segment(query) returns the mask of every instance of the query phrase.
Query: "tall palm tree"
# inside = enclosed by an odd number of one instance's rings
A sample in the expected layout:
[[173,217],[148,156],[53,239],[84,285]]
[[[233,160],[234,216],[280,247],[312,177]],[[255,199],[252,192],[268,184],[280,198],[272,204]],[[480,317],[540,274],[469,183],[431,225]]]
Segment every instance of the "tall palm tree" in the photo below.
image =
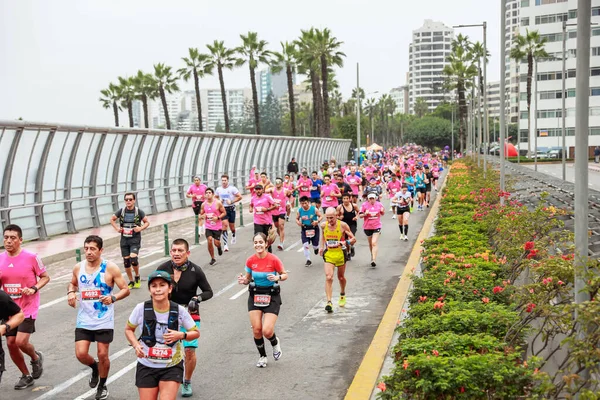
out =
[[[484,84],[483,77],[482,62],[487,64],[489,59],[490,54],[479,40],[472,45],[471,50],[473,57],[477,64],[478,78],[478,90],[480,97],[481,101],[484,101],[486,94],[486,89]],[[483,139],[483,127],[485,122],[483,117],[479,122],[480,128],[480,134],[478,142],[478,146],[480,146]],[[477,106],[481,113],[480,106],[483,106],[483,103]],[[482,115],[480,112],[480,116]]]
[[157,86],[152,75],[150,74],[146,74],[142,71],[138,69],[138,73],[132,78],[137,100],[138,99],[141,100],[143,109],[144,117],[145,128],[150,128],[149,122],[148,101],[156,98],[158,94],[156,88]]
[[172,68],[162,63],[154,64],[154,74],[153,78],[159,95],[160,97],[164,112],[166,128],[170,130],[171,128],[171,123],[166,100],[166,93],[170,94],[180,90],[177,84],[177,78],[172,71]]
[[332,92],[332,96],[331,100],[332,106],[332,114],[336,116],[341,116],[341,108],[343,101],[342,94],[336,88],[336,90]]
[[235,49],[229,49],[224,46],[224,41],[215,40],[212,45],[208,44],[206,45],[210,52],[211,59],[209,60],[208,65],[213,69],[216,67],[218,74],[220,85],[223,107],[225,128],[225,132],[230,133],[230,126],[228,113],[227,102],[223,73],[223,69],[233,69],[238,60],[235,55]]
[[458,96],[459,108],[459,133],[460,151],[463,153],[466,143],[465,131],[468,111],[466,101],[466,95],[467,91],[471,86],[472,79],[477,73],[477,68],[473,63],[472,54],[470,50],[471,45],[467,37],[460,34],[453,40],[451,52],[447,59],[448,64],[444,67],[443,72],[447,79],[447,87],[452,90],[456,90]]
[[318,137],[323,135],[324,118],[323,109],[323,100],[320,79],[320,58],[317,52],[315,40],[316,35],[314,27],[309,30],[302,30],[300,38],[294,41],[298,48],[298,59],[299,63],[298,67],[300,73],[308,75],[310,80],[310,85],[313,97],[313,135]]
[[427,103],[423,97],[418,97],[415,102],[414,106],[413,107],[415,115],[419,118],[421,118],[426,114],[428,113],[429,107]]
[[119,86],[112,83],[111,82],[107,88],[100,91],[102,96],[98,99],[102,104],[103,108],[109,109],[112,108],[114,116],[115,122],[115,126],[118,127],[119,125],[119,111],[121,111],[121,108],[119,104],[120,99]]
[[118,77],[119,85],[119,90],[121,105],[128,109],[128,115],[129,119],[130,127],[134,127],[133,113],[133,109],[132,104],[136,97],[136,91],[135,84],[133,78],[129,77],[124,78],[122,77]]
[[534,59],[540,58],[544,58],[549,56],[545,49],[545,45],[547,38],[540,36],[539,31],[529,31],[527,28],[525,36],[518,34],[515,38],[515,43],[510,53],[510,57],[514,59],[518,62],[521,62],[525,59],[527,59],[528,68],[527,75],[527,100],[528,122],[528,139],[527,143],[528,147],[528,154],[531,153],[531,125],[531,97],[532,85],[533,63]]
[[266,47],[268,43],[264,40],[259,40],[256,32],[248,32],[248,35],[239,35],[242,40],[242,45],[235,50],[246,59],[241,58],[236,61],[236,64],[240,66],[247,62],[249,67],[252,90],[255,124],[255,133],[260,136],[260,120],[258,99],[255,76],[255,71],[259,64],[269,64],[271,60],[272,54]]
[[357,99],[358,103],[359,110],[362,110],[362,103],[366,96],[363,88],[359,87],[358,90],[355,88],[352,89],[351,98],[353,99]]
[[291,132],[292,136],[296,136],[296,117],[295,102],[293,86],[293,75],[296,70],[297,56],[297,48],[295,43],[285,42],[281,42],[282,51],[273,53],[275,58],[271,66],[273,72],[279,72],[285,68],[286,72],[288,91],[288,95],[290,110],[290,114]]
[[365,105],[365,110],[367,114],[368,112],[370,122],[371,134],[371,140],[374,141],[374,128],[373,124],[374,116],[376,112],[378,103],[377,102],[374,98],[370,98],[366,100]]
[[323,117],[324,121],[323,132],[325,137],[330,137],[331,133],[330,122],[329,93],[329,66],[334,66],[343,67],[343,59],[346,55],[338,49],[344,44],[331,35],[331,31],[327,28],[323,30],[315,30],[314,40],[316,55],[319,59],[322,84],[323,108]]
[[200,53],[197,48],[188,48],[188,56],[182,58],[186,66],[184,68],[180,68],[177,72],[182,79],[186,82],[193,76],[196,96],[196,103],[199,125],[199,130],[203,132],[202,117],[202,109],[199,84],[199,80],[208,74],[212,74],[212,67],[209,63],[210,57],[209,55]]

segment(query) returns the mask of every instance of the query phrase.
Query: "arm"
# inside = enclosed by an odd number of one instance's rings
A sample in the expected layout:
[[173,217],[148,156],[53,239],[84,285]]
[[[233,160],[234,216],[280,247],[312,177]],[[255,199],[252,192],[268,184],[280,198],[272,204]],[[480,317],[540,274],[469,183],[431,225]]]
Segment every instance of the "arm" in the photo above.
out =
[[148,228],[150,224],[148,219],[145,215],[144,218],[142,220],[142,226],[140,227],[135,227],[134,230],[136,232],[140,232]]
[[[119,288],[119,292],[115,295],[111,296],[101,296],[100,299],[101,302],[106,305],[112,304],[117,301],[124,299],[130,295],[130,291],[126,282],[123,277],[119,268],[116,264],[110,262],[107,266],[107,272],[109,272],[113,279],[113,283]],[[115,300],[114,302],[112,298],[114,296]]]
[[218,201],[218,209],[220,213],[221,214],[217,217],[216,215],[217,221],[220,219],[221,219],[227,215],[227,213],[223,205],[220,201],[216,200]]
[[137,326],[133,326],[128,320],[125,330],[125,334],[126,338],[135,351],[138,358],[144,358],[145,356],[142,346],[138,340],[135,333]]
[[33,286],[30,288],[26,288],[21,291],[25,295],[33,295],[47,284],[50,280],[49,274],[45,271],[39,275],[39,279],[37,283]]
[[318,218],[316,222],[315,220],[313,223],[313,225],[315,221],[317,225],[322,222],[323,217],[322,212],[318,209],[316,209],[316,214]]
[[74,268],[70,283],[69,282],[67,294],[68,305],[74,308],[76,307],[78,287],[78,278],[80,267],[79,262]]
[[116,214],[112,216],[111,219],[110,223],[115,230],[116,231],[120,233],[121,231],[121,227],[116,224],[116,222],[118,218]]
[[200,295],[195,297],[202,301],[207,301],[213,297],[213,292],[211,287],[207,280],[205,274],[200,267],[196,267],[197,279],[197,284],[201,291]]
[[7,325],[9,325],[11,329],[13,329],[19,325],[24,321],[24,314],[22,310],[19,311],[19,312],[11,316],[8,321],[7,320],[4,324],[0,325],[0,337],[5,335],[7,332]]
[[337,218],[340,220],[342,220],[343,216],[342,205],[338,205],[336,208],[337,214]]
[[356,239],[352,233],[349,227],[346,223],[342,222],[341,226],[342,228],[343,233],[345,234],[347,239],[351,245],[354,245],[356,243]]
[[242,201],[242,197],[241,193],[238,192],[235,196],[233,201],[232,204],[237,202],[241,202]]
[[238,282],[239,284],[248,285],[250,282],[252,278],[252,276],[250,272],[244,271],[246,272],[242,273],[238,276]]
[[191,192],[191,185],[189,190],[188,188],[187,194],[186,192],[186,197],[189,198],[193,198],[194,196]]
[[324,251],[325,245],[324,231],[325,223],[324,223],[320,225],[320,227],[321,231],[319,245],[319,255],[321,255],[322,256]]

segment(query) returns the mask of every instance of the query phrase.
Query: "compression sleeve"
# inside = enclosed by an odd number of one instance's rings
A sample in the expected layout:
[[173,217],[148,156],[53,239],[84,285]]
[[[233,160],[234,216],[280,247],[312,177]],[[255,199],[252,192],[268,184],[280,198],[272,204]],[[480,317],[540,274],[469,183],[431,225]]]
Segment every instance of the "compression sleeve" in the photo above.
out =
[[199,296],[202,301],[210,300],[213,296],[213,292],[211,287],[207,280],[204,272],[198,267],[196,268],[197,284],[199,288],[200,288],[202,292]]

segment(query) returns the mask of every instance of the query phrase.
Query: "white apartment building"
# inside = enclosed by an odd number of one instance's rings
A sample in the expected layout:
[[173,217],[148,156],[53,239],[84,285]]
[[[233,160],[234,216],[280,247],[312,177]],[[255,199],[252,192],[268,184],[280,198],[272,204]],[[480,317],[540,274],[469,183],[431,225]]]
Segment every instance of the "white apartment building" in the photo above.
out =
[[487,97],[489,117],[490,120],[495,119],[499,119],[500,115],[500,82],[498,81],[496,82],[488,82],[487,85],[486,95]]
[[505,61],[506,69],[505,77],[506,103],[506,113],[508,118],[507,122],[513,124],[519,123],[519,62],[510,58],[510,51],[514,44],[514,40],[520,31],[520,18],[519,16],[521,0],[506,0],[506,13],[505,17],[506,27],[505,31],[506,41],[506,57]]
[[[206,126],[205,131],[214,132],[219,121],[224,129],[224,118],[222,98],[220,89],[202,89],[201,93],[202,109],[203,117],[206,116]],[[240,119],[244,116],[244,104],[246,100],[252,101],[252,92],[250,88],[244,88],[242,89],[227,89],[226,94],[228,113],[230,124],[235,120]]]
[[407,114],[408,112],[407,108],[408,104],[408,86],[402,86],[395,88],[391,89],[389,94],[396,104],[396,108],[394,112],[395,113]]
[[[538,147],[562,147],[561,133],[562,129],[562,96],[566,94],[566,146],[572,150],[575,145],[575,108],[576,38],[577,34],[576,26],[567,27],[566,93],[562,94],[562,21],[566,19],[568,24],[577,23],[577,0],[522,0],[520,4],[521,34],[525,34],[526,29],[539,31],[548,41],[545,46],[546,51],[551,55],[550,59],[539,60],[537,64],[537,77],[533,79],[531,110],[533,116],[537,114],[537,132],[534,132],[534,120],[531,121],[531,138],[528,134],[527,125],[526,82],[527,64],[520,64],[520,123],[522,148],[526,148],[529,140],[533,149],[534,134],[538,134]],[[591,43],[589,125],[590,129],[589,146],[600,145],[600,27],[592,26]],[[600,0],[592,0],[592,24],[600,24]],[[533,98],[537,85],[537,111]]]
[[442,71],[447,62],[446,58],[451,52],[451,45],[454,35],[453,29],[446,26],[441,22],[436,22],[432,20],[425,20],[423,26],[413,31],[411,44],[409,46],[409,78],[408,82],[409,90],[409,111],[413,114],[413,107],[417,98],[423,97],[428,104],[430,113],[443,101],[450,97],[443,90],[444,77]]
[[[149,121],[151,129],[166,129],[166,122],[161,99],[158,97],[157,99],[149,101]],[[177,129],[177,118],[182,110],[183,98],[183,93],[179,92],[169,94],[169,93],[166,94],[167,109],[168,109],[172,129]]]

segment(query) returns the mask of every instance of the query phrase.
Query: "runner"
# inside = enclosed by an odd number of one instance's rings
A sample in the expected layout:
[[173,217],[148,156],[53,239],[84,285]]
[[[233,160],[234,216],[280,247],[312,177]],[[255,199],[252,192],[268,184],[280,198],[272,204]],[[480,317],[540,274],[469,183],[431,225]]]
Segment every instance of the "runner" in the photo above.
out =
[[265,193],[268,193],[269,190],[274,187],[274,186],[268,177],[266,172],[261,172],[260,177],[260,183],[263,187]]
[[6,336],[6,333],[19,326],[24,321],[25,317],[23,312],[20,307],[16,304],[6,292],[0,290],[0,368],[0,385],[3,373],[6,370],[5,365],[5,355],[2,344],[2,336]]
[[362,181],[362,177],[358,174],[357,175],[356,166],[351,166],[349,175],[346,177],[346,181],[352,189],[352,199],[353,203],[357,203],[359,196],[361,196],[360,190]]
[[439,177],[439,171],[438,164],[437,162],[433,164],[433,167],[431,171],[432,173],[432,181],[434,189],[436,192],[438,190],[437,186]]
[[408,192],[406,185],[403,185],[401,191],[395,194],[394,198],[392,198],[392,203],[396,205],[396,210],[398,217],[398,223],[400,231],[400,239],[407,241],[408,239],[407,232],[408,234],[408,223],[410,215],[410,206],[412,199],[410,192]]
[[392,201],[395,195],[395,194],[399,192],[401,188],[401,184],[396,175],[394,174],[392,175],[391,176],[391,180],[388,182],[387,187],[388,196],[390,199],[390,210],[393,214],[393,218],[397,217],[396,216],[394,203]]
[[415,181],[411,174],[410,170],[406,171],[405,170],[405,175],[404,179],[403,184],[406,184],[408,190],[411,195],[411,203],[410,207],[412,208],[414,204],[414,200],[416,191],[415,186]]
[[327,299],[325,310],[329,313],[333,312],[332,299],[333,274],[336,267],[338,268],[337,275],[340,286],[340,295],[338,303],[339,307],[344,307],[346,303],[345,289],[346,285],[345,271],[346,265],[346,247],[355,244],[356,240],[349,227],[345,222],[338,220],[335,208],[329,207],[326,211],[325,215],[326,221],[321,224],[321,228],[323,233],[319,249],[319,254],[323,256],[325,276],[326,280],[325,285],[325,291]]
[[251,194],[253,194],[255,185],[259,183],[260,181],[260,177],[259,172],[254,170],[254,172],[251,172],[250,177],[248,184],[245,188],[245,189],[249,190]]
[[212,188],[207,188],[205,195],[206,199],[202,206],[201,211],[202,216],[206,219],[206,228],[207,246],[211,260],[208,264],[212,265],[216,264],[216,260],[214,256],[214,252],[213,243],[216,247],[220,257],[223,253],[223,250],[221,246],[221,236],[227,214],[226,210],[220,201],[214,198],[214,193]]
[[372,193],[376,195],[377,200],[381,199],[382,189],[382,187],[377,183],[377,179],[373,176],[372,176],[369,181],[369,185],[364,189],[363,193],[363,197],[368,198],[368,195]]
[[285,174],[284,180],[283,187],[289,194],[286,205],[286,221],[289,221],[289,217],[294,206],[296,199],[296,188],[294,183],[289,174]]
[[[141,232],[149,227],[150,224],[146,215],[142,210],[135,206],[136,194],[129,192],[123,196],[127,207],[117,210],[111,218],[111,224],[115,230],[121,234],[120,244],[125,270],[129,279],[129,289],[140,288],[141,284],[139,270],[139,261],[138,257],[141,246]],[[131,270],[132,266],[135,273],[135,281]],[[119,227],[116,222],[119,219]]]
[[[273,225],[272,210],[279,208],[275,203],[272,197],[268,194],[264,194],[264,187],[260,184],[255,187],[255,196],[251,198],[249,209],[250,213],[253,213],[254,230],[254,234],[261,232],[268,238],[269,230]],[[272,253],[272,246],[268,244],[268,251]]]
[[323,178],[324,181],[321,187],[321,191],[320,196],[323,209],[323,212],[325,212],[327,208],[331,207],[335,208],[339,205],[338,198],[341,198],[341,193],[336,183],[332,183],[330,175],[326,174]]
[[308,267],[313,264],[310,258],[310,245],[312,244],[315,255],[318,254],[320,230],[318,228],[322,218],[322,215],[319,210],[315,206],[310,204],[310,199],[306,196],[300,197],[300,206],[298,210],[296,222],[301,228],[301,240],[303,245],[303,249],[306,260],[305,266]]
[[425,203],[427,208],[429,208],[431,199],[431,192],[433,179],[433,174],[430,170],[429,166],[425,165],[424,167],[425,171],[425,182],[426,186]]
[[[184,358],[181,341],[185,340],[192,341],[198,339],[200,335],[197,326],[185,307],[169,300],[173,290],[171,277],[166,271],[153,271],[148,278],[148,283],[151,299],[136,305],[127,322],[125,332],[126,338],[135,351],[137,357],[136,380],[140,400],[157,400],[160,394],[160,400],[175,400],[179,387],[183,380],[184,370]],[[142,326],[140,339],[136,336],[135,331],[138,326]]]
[[[206,185],[202,184],[199,176],[194,176],[194,184],[190,186],[185,196],[193,200],[192,207],[195,215],[199,216],[201,206],[204,199],[204,194],[207,187]],[[202,235],[204,234],[204,223],[203,219],[199,218],[198,220],[199,234]]]
[[[343,175],[340,171],[336,171],[334,174],[335,183],[338,187],[339,190],[341,194],[348,193],[351,197],[352,195],[352,189],[349,184],[345,181]],[[342,196],[341,196],[339,197],[338,198],[338,205],[342,204]]]
[[278,250],[283,250],[284,245],[285,233],[286,207],[287,200],[290,192],[283,187],[283,182],[280,178],[276,178],[276,186],[271,189],[271,195],[275,203],[278,207],[272,213],[273,222],[279,236],[280,242],[277,246]]
[[[91,388],[97,388],[95,399],[103,400],[108,398],[109,393],[106,384],[110,367],[109,352],[109,347],[114,335],[114,303],[129,296],[130,291],[117,265],[102,259],[103,247],[103,241],[100,237],[93,235],[87,237],[84,242],[85,260],[75,265],[71,280],[68,286],[67,301],[69,306],[76,308],[79,301],[75,334],[75,354],[81,364],[88,366],[92,369],[92,374],[88,382]],[[91,342],[97,342],[97,362],[89,353]],[[115,285],[119,288],[119,293],[113,295],[113,289]]]
[[315,205],[319,208],[321,207],[321,197],[320,199],[321,191],[321,187],[323,183],[323,182],[319,177],[317,172],[313,170],[312,175],[311,185],[310,189],[311,203]]
[[[21,228],[17,225],[10,224],[5,227],[3,232],[5,253],[0,254],[0,283],[1,287],[23,311],[25,319],[23,323],[6,332],[7,344],[11,358],[14,363],[21,372],[22,376],[14,387],[15,390],[22,390],[33,385],[35,380],[40,378],[43,372],[43,354],[35,349],[29,341],[31,334],[35,332],[35,326],[40,304],[40,298],[39,291],[49,282],[50,278],[45,267],[37,255],[21,247],[23,240]],[[23,354],[27,354],[31,360],[32,371],[29,373]]]
[[312,182],[310,178],[308,177],[308,173],[305,169],[304,171],[303,169],[301,177],[299,178],[296,186],[298,190],[298,197],[300,198],[305,197],[305,196],[309,198],[310,201],[311,197],[311,190]]
[[[351,231],[355,237],[357,229],[357,224],[359,209],[357,204],[351,202],[351,197],[350,193],[344,193],[342,197],[342,204],[337,207],[337,214],[339,219],[348,225]],[[355,246],[351,245],[350,249],[349,260],[355,256]]]
[[426,187],[426,183],[427,179],[425,175],[421,166],[420,165],[416,167],[415,180],[415,186],[417,194],[417,199],[418,205],[417,210],[422,211],[424,210],[423,206],[425,201]]
[[364,218],[364,222],[363,226],[364,232],[367,237],[371,254],[371,266],[376,268],[376,261],[378,249],[377,243],[381,230],[381,216],[383,216],[385,212],[383,205],[377,201],[377,195],[374,193],[369,193],[367,202],[363,203],[361,207],[359,217]]
[[[157,271],[164,271],[170,274],[174,290],[171,295],[171,300],[187,309],[199,330],[201,321],[198,304],[213,298],[213,291],[204,273],[200,267],[189,260],[190,251],[188,242],[183,239],[177,239],[172,242],[170,253],[172,259],[158,266]],[[198,339],[188,341],[184,340],[183,345],[185,351],[184,370],[184,378],[181,392],[183,397],[191,397],[193,394],[191,383],[192,376],[196,367],[196,350],[198,347]],[[202,292],[197,294],[198,287]]]
[[256,366],[264,369],[267,365],[267,358],[264,339],[266,336],[273,348],[273,356],[276,361],[282,356],[280,341],[277,337],[274,330],[282,302],[281,302],[279,282],[287,280],[288,276],[280,259],[266,251],[267,237],[262,233],[255,233],[253,240],[256,253],[248,258],[245,265],[245,273],[239,275],[238,280],[239,284],[249,285],[248,310],[255,343],[260,356]]
[[235,186],[229,184],[229,177],[226,173],[221,176],[222,186],[216,189],[216,198],[220,200],[225,208],[226,214],[227,215],[222,218],[223,222],[222,236],[223,234],[223,249],[225,252],[229,251],[228,244],[228,231],[230,228],[232,236],[231,244],[236,245],[236,229],[235,225],[236,217],[236,211],[235,204],[242,201],[242,196],[239,191]]

